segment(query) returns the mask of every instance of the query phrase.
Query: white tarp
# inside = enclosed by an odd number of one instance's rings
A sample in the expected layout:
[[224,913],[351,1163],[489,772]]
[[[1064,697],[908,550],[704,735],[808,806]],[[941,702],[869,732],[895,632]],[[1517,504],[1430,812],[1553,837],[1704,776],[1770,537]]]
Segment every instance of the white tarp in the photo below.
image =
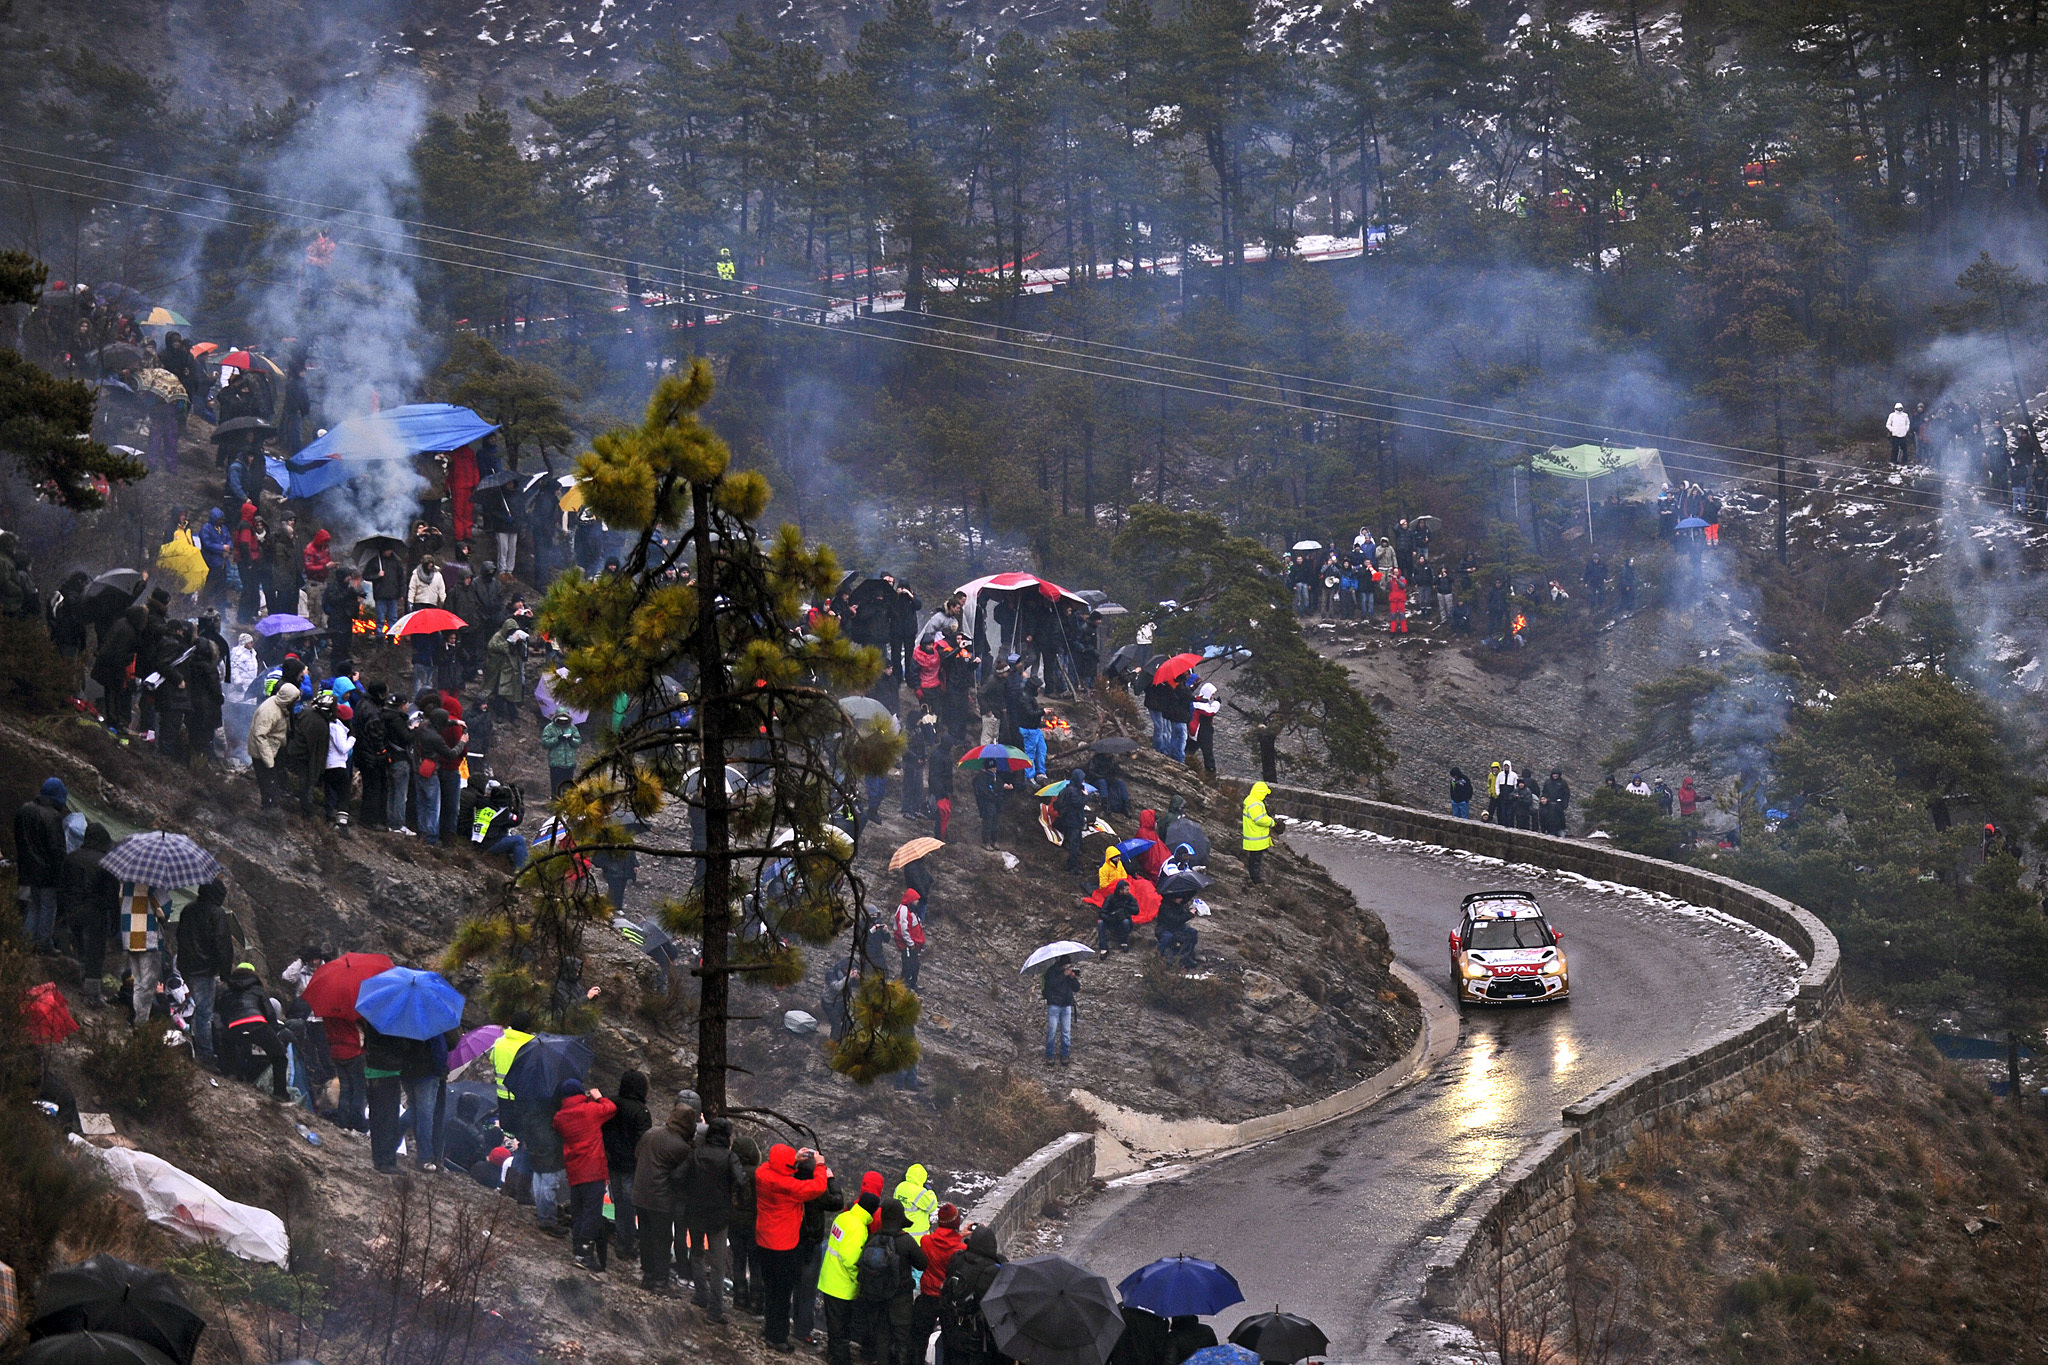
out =
[[229,1200],[203,1181],[150,1153],[124,1148],[101,1149],[72,1134],[73,1147],[100,1164],[122,1198],[139,1208],[150,1221],[167,1226],[192,1240],[214,1242],[238,1257],[287,1267],[289,1257],[289,1237],[282,1220],[267,1210]]

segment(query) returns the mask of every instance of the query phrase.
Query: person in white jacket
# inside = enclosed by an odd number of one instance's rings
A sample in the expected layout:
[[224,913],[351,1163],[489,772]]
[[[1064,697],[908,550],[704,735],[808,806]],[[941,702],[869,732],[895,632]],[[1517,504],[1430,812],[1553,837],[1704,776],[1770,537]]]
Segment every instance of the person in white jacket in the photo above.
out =
[[433,556],[425,556],[411,575],[408,586],[408,598],[411,610],[443,606],[447,596],[446,586],[437,562]]
[[330,823],[345,828],[349,823],[347,810],[351,787],[352,773],[350,763],[356,740],[349,723],[352,718],[352,710],[345,702],[336,706],[335,713],[328,723],[328,741],[323,777],[325,812]]
[[1893,465],[1902,465],[1910,462],[1910,441],[1912,429],[1912,419],[1903,402],[1896,404],[1885,420],[1885,426],[1890,442],[1890,460]]

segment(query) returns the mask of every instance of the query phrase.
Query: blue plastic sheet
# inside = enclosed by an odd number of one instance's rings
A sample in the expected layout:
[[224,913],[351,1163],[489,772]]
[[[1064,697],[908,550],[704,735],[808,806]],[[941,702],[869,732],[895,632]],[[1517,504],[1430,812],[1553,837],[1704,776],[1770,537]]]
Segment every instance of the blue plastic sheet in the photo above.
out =
[[451,451],[478,441],[498,428],[467,407],[439,403],[410,404],[373,415],[345,420],[289,458],[267,460],[268,474],[293,497],[313,497],[350,479],[363,461],[409,458],[420,453]]

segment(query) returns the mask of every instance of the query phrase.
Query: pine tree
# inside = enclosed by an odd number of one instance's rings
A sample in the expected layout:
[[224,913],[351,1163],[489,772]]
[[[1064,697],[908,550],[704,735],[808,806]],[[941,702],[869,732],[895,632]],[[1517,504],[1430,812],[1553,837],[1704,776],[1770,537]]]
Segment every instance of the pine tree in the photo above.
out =
[[[828,595],[839,576],[831,551],[807,546],[793,526],[767,537],[757,530],[770,494],[760,473],[731,470],[728,447],[696,415],[712,394],[711,368],[701,361],[658,385],[640,425],[602,433],[577,463],[588,506],[610,526],[638,535],[619,572],[587,580],[574,568],[555,582],[541,607],[538,624],[563,650],[567,675],[554,690],[563,703],[616,717],[589,763],[555,802],[567,836],[542,847],[520,878],[538,906],[524,909],[516,896],[462,928],[451,961],[491,960],[494,1007],[500,1012],[540,991],[545,957],[571,953],[584,928],[607,913],[576,859],[612,848],[697,864],[698,893],[664,905],[660,917],[670,932],[700,937],[697,1083],[708,1113],[729,1112],[727,1051],[731,977],[745,972],[786,987],[805,974],[800,944],[826,944],[850,927],[858,957],[871,921],[862,880],[852,872],[858,842],[832,822],[855,804],[862,777],[889,772],[903,750],[899,733],[854,725],[835,698],[864,692],[881,669],[878,653],[843,640],[829,619],[805,632],[801,603]],[[833,1067],[866,1083],[917,1059],[915,994],[871,971],[851,1005],[858,1027],[833,1051]],[[728,790],[728,766],[744,775],[743,790]]]
[[[115,452],[89,437],[97,391],[86,383],[51,376],[10,349],[0,347],[0,451],[11,456],[28,482],[70,511],[90,511],[105,503],[94,482],[95,476],[120,484],[139,480],[149,472],[140,461]],[[26,253],[0,250],[0,305],[35,303],[48,276],[47,268]]]

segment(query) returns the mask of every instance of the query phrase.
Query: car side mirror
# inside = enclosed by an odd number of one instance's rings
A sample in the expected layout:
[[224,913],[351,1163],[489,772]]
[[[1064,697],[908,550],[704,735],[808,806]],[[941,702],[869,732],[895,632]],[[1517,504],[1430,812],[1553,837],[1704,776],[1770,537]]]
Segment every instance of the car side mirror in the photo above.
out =
[[1452,950],[1460,950],[1463,946],[1463,942],[1459,933],[1452,931],[1449,935],[1449,943]]
[[1561,943],[1563,938],[1562,932],[1552,929],[1553,943]]

